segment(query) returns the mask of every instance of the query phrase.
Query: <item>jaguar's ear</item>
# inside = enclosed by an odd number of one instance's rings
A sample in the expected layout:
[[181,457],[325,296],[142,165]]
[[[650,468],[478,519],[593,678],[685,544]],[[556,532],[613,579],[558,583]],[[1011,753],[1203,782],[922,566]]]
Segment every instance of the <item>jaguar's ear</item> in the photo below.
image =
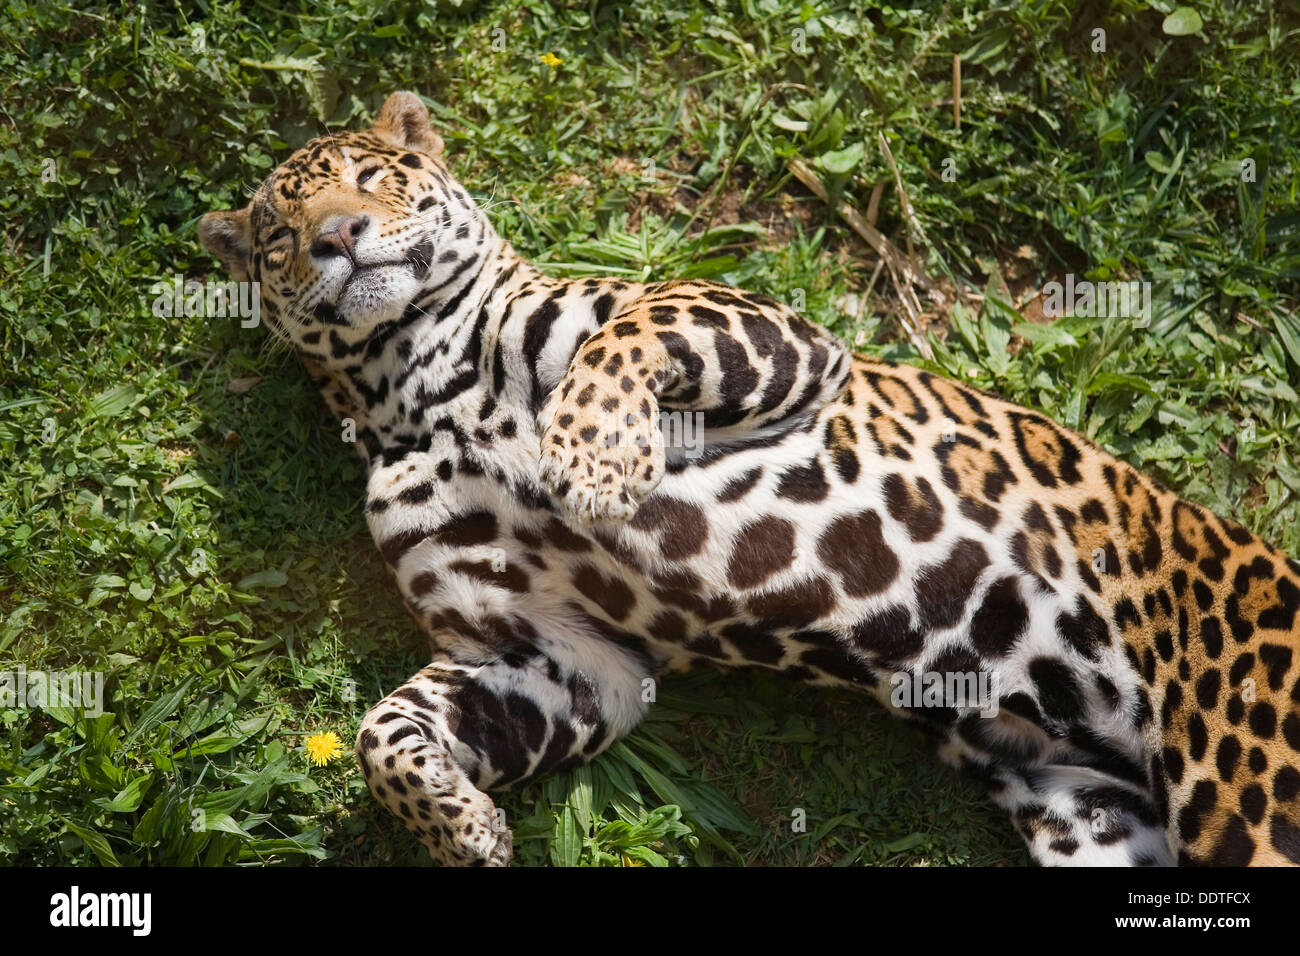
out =
[[399,146],[421,151],[440,158],[444,147],[443,139],[433,130],[428,110],[416,94],[408,91],[400,91],[390,95],[380,110],[372,129],[375,133]]
[[198,231],[200,242],[207,251],[220,261],[230,276],[237,281],[246,281],[249,276],[249,263],[251,244],[251,220],[249,207],[234,211],[214,211],[206,214],[199,220]]

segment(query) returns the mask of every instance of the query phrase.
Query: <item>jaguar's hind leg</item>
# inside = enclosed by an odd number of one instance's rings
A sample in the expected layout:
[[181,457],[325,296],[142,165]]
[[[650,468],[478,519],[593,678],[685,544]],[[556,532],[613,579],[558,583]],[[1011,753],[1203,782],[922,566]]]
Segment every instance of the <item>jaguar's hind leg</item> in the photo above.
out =
[[1127,866],[1174,865],[1175,859],[1160,806],[1140,757],[1140,740],[1121,734],[1102,738],[1078,726],[1067,728],[1049,721],[1035,722],[1024,714],[1035,705],[1012,696],[1002,698],[1003,705],[1015,701],[1020,713],[1005,706],[986,718],[977,711],[963,718],[939,749],[940,757],[985,783],[994,802],[1006,809],[1036,863],[1047,866]]
[[505,865],[511,857],[511,834],[504,817],[484,790],[505,788],[556,769],[565,769],[585,763],[636,724],[643,712],[638,685],[625,670],[621,685],[613,686],[610,673],[565,669],[553,659],[538,652],[531,656],[512,654],[494,660],[457,663],[443,655],[373,707],[363,719],[355,749],[372,793],[414,832],[436,860],[451,865]]
[[1043,866],[1167,866],[1175,862],[1158,813],[1149,793],[1127,781],[1091,767],[1049,765],[1040,767],[998,771],[992,781],[992,799],[1011,813],[1013,824],[1026,841],[1032,860]]

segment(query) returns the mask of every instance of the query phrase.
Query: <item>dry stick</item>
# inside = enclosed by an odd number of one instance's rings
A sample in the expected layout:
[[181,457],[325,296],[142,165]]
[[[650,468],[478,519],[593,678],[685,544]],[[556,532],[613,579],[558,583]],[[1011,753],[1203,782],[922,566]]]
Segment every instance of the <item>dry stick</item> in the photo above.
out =
[[[846,202],[840,201],[835,210],[873,249],[889,265],[910,276],[911,280],[928,292],[937,291],[933,282],[927,275],[917,273],[897,248],[877,229],[868,223],[857,210]],[[792,174],[822,201],[829,204],[830,200],[829,193],[814,170],[804,159],[797,157],[788,161],[787,165]]]
[[905,327],[909,337],[922,355],[928,359],[933,360],[933,354],[928,342],[921,333],[921,319],[922,309],[920,301],[907,274],[900,275],[891,264],[890,272],[906,314]]
[[954,124],[957,131],[961,130],[961,62],[960,55],[954,54],[952,62],[952,75],[953,97],[952,103]]
[[877,223],[879,204],[886,184],[883,181],[876,184],[873,188],[868,204],[866,216],[866,221],[873,226]]
[[867,295],[871,295],[877,279],[884,266],[884,259],[878,259],[874,268],[866,289]]
[[[935,293],[934,284],[928,277],[915,271],[912,265],[882,233],[863,219],[860,213],[846,202],[840,201],[834,208],[838,215],[846,221],[852,229],[872,247],[890,271],[904,307],[904,330],[918,351],[928,359],[933,359],[933,353],[928,342],[920,332],[920,305],[912,285],[919,284],[930,293]],[[822,201],[829,204],[829,193],[820,179],[804,159],[796,157],[786,163],[792,174]]]
[[877,280],[885,265],[883,258],[878,258],[874,267],[870,278],[865,290],[859,309],[859,319],[870,307],[870,301],[874,295],[874,288]]
[[878,137],[881,148],[891,168],[900,197],[900,202],[904,216],[909,260],[914,264],[916,259],[912,233],[914,227],[923,241],[929,242],[912,209],[909,199],[901,181],[901,177],[887,140],[883,132],[879,132]]
[[[912,230],[916,231],[922,241],[928,244],[928,238],[914,212],[887,140],[882,131],[877,134],[881,147],[890,165],[900,197],[900,202],[904,215],[908,253],[902,284],[897,282],[903,303],[909,307],[910,316],[916,327],[920,329],[921,304],[912,283],[921,283],[934,302],[941,305],[945,302],[945,297],[925,274],[918,264],[913,243]],[[922,353],[928,358],[933,358],[928,343]]]

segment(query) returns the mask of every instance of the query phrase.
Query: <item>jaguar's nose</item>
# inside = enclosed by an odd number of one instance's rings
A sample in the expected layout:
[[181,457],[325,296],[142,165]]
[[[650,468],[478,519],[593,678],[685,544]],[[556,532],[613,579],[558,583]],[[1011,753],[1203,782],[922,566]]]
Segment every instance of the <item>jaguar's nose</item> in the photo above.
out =
[[355,243],[368,227],[371,219],[367,216],[334,216],[324,222],[318,235],[311,245],[311,254],[320,258],[328,258],[344,255],[355,262]]

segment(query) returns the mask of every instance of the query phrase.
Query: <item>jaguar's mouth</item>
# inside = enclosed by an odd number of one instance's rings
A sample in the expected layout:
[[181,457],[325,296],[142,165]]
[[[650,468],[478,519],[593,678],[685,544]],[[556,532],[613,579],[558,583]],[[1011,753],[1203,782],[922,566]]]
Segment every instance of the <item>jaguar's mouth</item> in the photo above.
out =
[[355,284],[365,284],[377,273],[384,269],[399,268],[406,264],[402,261],[387,261],[356,267],[344,282],[341,292],[346,292]]
[[433,262],[434,246],[432,240],[425,238],[414,243],[401,257],[378,262],[353,263],[353,268],[341,284],[336,301],[336,309],[339,315],[346,318],[349,324],[361,326],[396,318],[420,290],[422,281],[429,273]]
[[346,292],[351,285],[359,280],[364,284],[367,277],[381,270],[392,268],[410,267],[416,280],[421,280],[427,275],[432,262],[433,244],[430,239],[426,238],[414,244],[402,259],[357,265],[345,281],[342,291]]

